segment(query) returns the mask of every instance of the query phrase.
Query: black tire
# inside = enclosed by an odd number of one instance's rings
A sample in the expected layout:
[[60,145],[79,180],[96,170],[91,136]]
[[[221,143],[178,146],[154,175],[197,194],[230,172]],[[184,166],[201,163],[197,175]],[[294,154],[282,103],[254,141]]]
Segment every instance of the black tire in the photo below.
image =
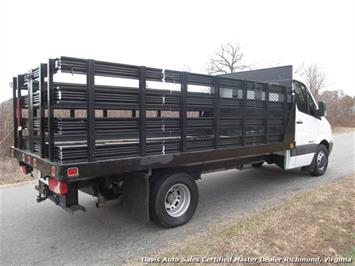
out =
[[[185,173],[175,173],[171,174],[163,175],[157,177],[151,185],[150,190],[150,217],[153,222],[159,225],[167,228],[171,228],[175,227],[180,226],[188,222],[192,217],[196,209],[198,202],[198,189],[195,181],[192,177]],[[167,201],[170,194],[171,194],[173,198],[176,193],[176,201],[179,196],[179,190],[174,190],[176,186],[180,186],[184,189],[185,193],[189,194],[189,203],[180,203],[186,207],[182,208],[181,214],[177,216],[171,216],[168,211],[172,212],[172,210],[166,210],[166,204],[171,204]],[[172,205],[170,206],[176,207]]]
[[252,167],[257,168],[263,167],[262,166],[264,162],[259,162],[257,163],[252,163]]
[[318,148],[317,152],[316,152],[312,162],[312,169],[309,173],[314,176],[320,176],[324,174],[326,172],[328,164],[328,156],[329,154],[328,150],[326,146],[322,144],[320,144]]

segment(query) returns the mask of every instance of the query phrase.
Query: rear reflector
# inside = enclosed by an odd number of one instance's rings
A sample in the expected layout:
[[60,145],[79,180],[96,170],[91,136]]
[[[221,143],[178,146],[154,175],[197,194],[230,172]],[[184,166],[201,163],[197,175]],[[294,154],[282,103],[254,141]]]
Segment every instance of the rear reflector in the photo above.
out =
[[21,165],[20,168],[21,172],[26,175],[29,173],[29,168],[25,165]]
[[68,168],[67,171],[67,176],[70,177],[74,177],[79,175],[79,171],[78,167],[70,167],[72,168]]
[[60,195],[63,195],[68,193],[68,188],[67,184],[58,180],[53,178],[49,178],[49,183],[48,181],[49,187],[49,189],[53,192]]

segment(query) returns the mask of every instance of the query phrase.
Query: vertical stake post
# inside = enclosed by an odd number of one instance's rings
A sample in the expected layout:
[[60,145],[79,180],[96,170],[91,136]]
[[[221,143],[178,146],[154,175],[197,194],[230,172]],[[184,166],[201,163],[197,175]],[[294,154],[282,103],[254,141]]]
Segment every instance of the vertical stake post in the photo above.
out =
[[283,128],[283,132],[284,138],[285,140],[287,126],[288,112],[288,87],[286,86],[283,87],[284,95],[284,101],[283,105],[284,109],[284,117],[283,121],[284,120],[283,124],[284,124]]
[[265,111],[264,115],[265,121],[265,139],[264,141],[266,145],[268,142],[268,130],[269,122],[268,124],[269,112],[269,94],[270,88],[269,84],[265,84]]
[[54,136],[53,122],[54,116],[54,112],[53,91],[53,77],[55,70],[55,60],[50,58],[47,67],[47,73],[48,77],[47,84],[47,111],[48,115],[47,119],[48,125],[48,157],[51,162],[52,160],[53,162],[55,153],[54,148],[55,150],[54,143],[55,145]]
[[22,75],[18,75],[17,80],[17,114],[18,124],[17,122],[18,129],[17,127],[18,135],[18,145],[19,149],[23,149],[22,136],[22,100],[21,91],[24,79],[24,76]]
[[47,68],[47,64],[40,64],[39,69],[39,86],[38,90],[39,94],[39,115],[40,141],[40,155],[43,159],[45,156],[45,133],[44,129],[45,111],[45,103],[44,94],[46,89],[45,84],[45,80]]
[[13,91],[13,131],[14,143],[14,147],[18,148],[18,137],[17,139],[18,126],[17,121],[18,123],[17,116],[17,96],[16,98],[17,90],[17,78],[15,77],[13,77],[12,85]]
[[186,150],[186,123],[187,103],[187,73],[182,71],[180,81],[181,79],[181,103],[180,122],[181,133],[180,144],[180,148],[181,152],[185,152]]
[[103,117],[106,118],[108,117],[108,110],[107,109],[103,109]]
[[33,82],[32,71],[30,71],[30,76],[27,84],[28,92],[28,122],[29,142],[29,151],[32,152],[34,151],[34,114],[33,97],[33,93],[34,89],[33,86],[34,86]]
[[220,116],[220,77],[215,77],[214,83],[215,89],[215,129],[214,133],[215,137],[214,148],[217,149],[219,148],[219,134]]
[[91,59],[87,61],[87,120],[86,118],[87,124],[87,153],[88,161],[95,161],[96,156],[95,129],[95,61]]
[[139,144],[140,150],[140,156],[145,156],[146,154],[146,67],[142,66],[140,67],[139,68],[139,84],[140,110],[139,108],[140,132]]
[[246,124],[247,116],[247,98],[248,82],[247,80],[243,80],[242,83],[242,122],[242,145],[245,146],[246,144],[247,122]]

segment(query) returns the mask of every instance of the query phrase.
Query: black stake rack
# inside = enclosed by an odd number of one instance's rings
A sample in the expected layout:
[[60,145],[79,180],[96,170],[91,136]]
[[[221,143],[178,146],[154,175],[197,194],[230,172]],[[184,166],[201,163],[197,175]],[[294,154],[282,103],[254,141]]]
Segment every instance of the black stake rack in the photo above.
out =
[[[77,162],[84,162],[174,154],[188,152],[219,150],[243,147],[254,147],[260,145],[277,144],[277,150],[285,143],[286,131],[293,104],[290,88],[281,86],[223,77],[106,62],[65,57],[51,60],[22,75],[13,78],[14,112],[14,128],[15,148],[29,152],[52,162],[63,164]],[[60,81],[64,74],[85,77],[86,83]],[[122,84],[100,84],[97,80],[103,77],[109,79],[120,80]],[[136,81],[136,86],[126,86],[125,81]],[[164,88],[156,88],[163,84]]]

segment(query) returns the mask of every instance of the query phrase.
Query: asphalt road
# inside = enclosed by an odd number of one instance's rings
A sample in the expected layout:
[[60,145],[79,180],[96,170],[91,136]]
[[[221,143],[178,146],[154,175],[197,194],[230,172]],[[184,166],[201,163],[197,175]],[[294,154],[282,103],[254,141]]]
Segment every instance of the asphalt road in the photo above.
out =
[[209,225],[220,221],[249,214],[254,211],[277,203],[295,193],[307,190],[346,176],[354,174],[355,158],[355,133],[350,133],[335,136],[335,144],[327,173],[321,177],[312,177],[305,173],[295,170],[286,172],[274,166],[266,166],[260,169],[231,170],[203,175],[202,180],[198,181],[200,196],[199,206],[192,220],[184,226],[169,230],[160,228],[151,223],[144,224],[130,216],[120,205],[107,206],[101,209],[95,209],[95,199],[84,194],[80,195],[81,204],[87,208],[86,214],[81,212],[71,215],[55,205],[49,200],[38,204],[35,199],[34,183],[0,187],[1,202],[0,215],[1,221],[0,235],[1,246],[0,261],[1,265],[16,265],[23,264],[28,265],[67,264],[72,265],[95,264],[121,264],[139,259],[165,247],[173,246],[190,236],[203,230]]

